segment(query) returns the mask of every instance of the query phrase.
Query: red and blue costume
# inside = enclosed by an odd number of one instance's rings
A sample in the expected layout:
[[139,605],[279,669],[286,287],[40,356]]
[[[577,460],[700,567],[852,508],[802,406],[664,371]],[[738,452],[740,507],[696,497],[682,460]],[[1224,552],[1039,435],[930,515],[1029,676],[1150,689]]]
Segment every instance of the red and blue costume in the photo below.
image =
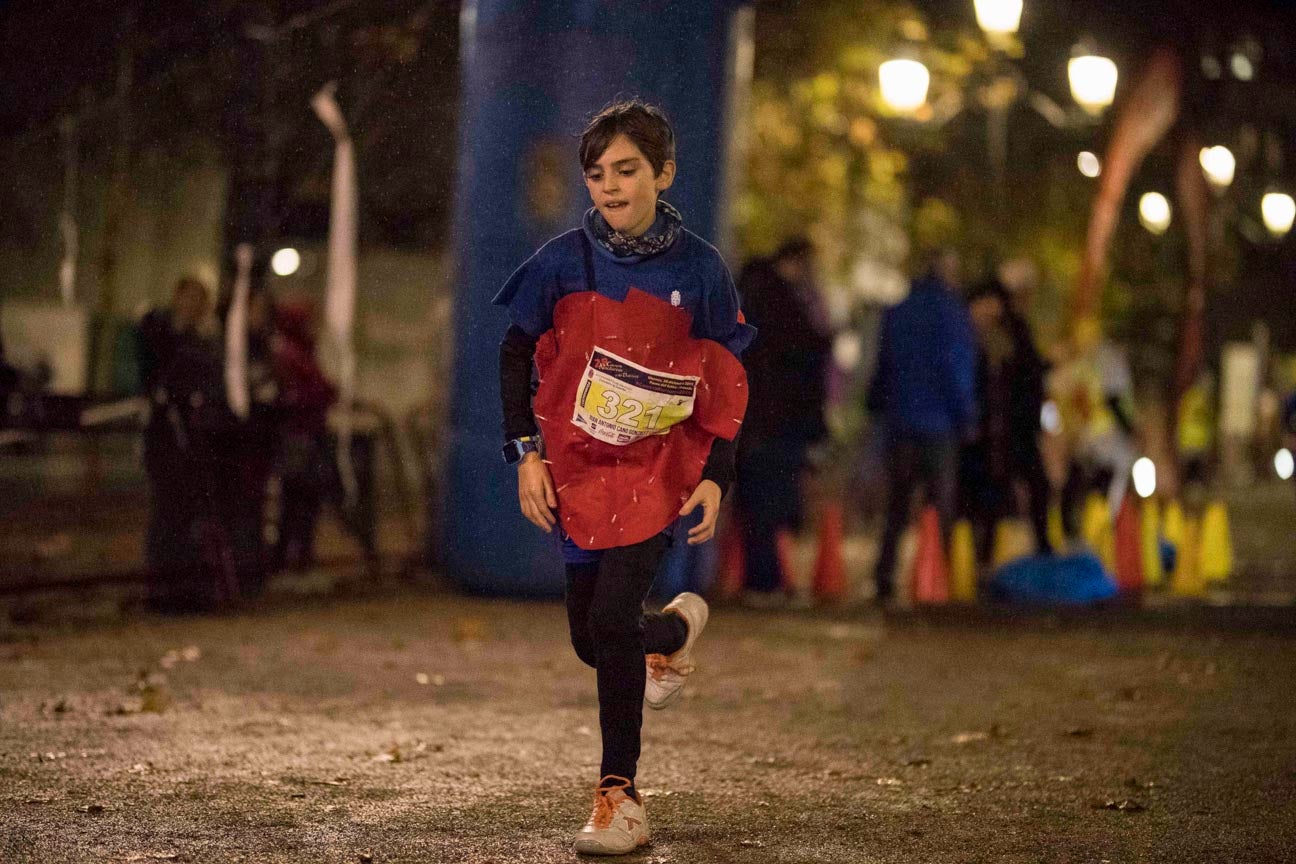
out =
[[[596,559],[599,550],[631,545],[672,529],[680,507],[702,479],[715,441],[731,442],[738,434],[747,404],[746,376],[739,358],[756,333],[743,321],[733,281],[717,249],[683,228],[668,249],[652,256],[616,256],[598,242],[587,225],[551,240],[513,274],[493,302],[508,307],[513,325],[535,341],[534,360],[539,380],[531,406],[541,432],[559,504],[557,513],[564,536],[564,556],[569,562]],[[664,431],[621,443],[605,440],[574,421],[595,353],[611,355],[650,379],[694,381],[690,413]],[[527,434],[517,423],[506,435]]]

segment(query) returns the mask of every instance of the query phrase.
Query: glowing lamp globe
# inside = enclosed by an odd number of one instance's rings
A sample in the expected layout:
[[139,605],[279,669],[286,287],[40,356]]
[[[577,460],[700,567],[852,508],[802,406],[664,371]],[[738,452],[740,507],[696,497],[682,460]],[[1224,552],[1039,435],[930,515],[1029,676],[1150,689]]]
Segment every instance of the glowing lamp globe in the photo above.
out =
[[1141,198],[1139,204],[1139,215],[1141,224],[1150,232],[1156,235],[1164,234],[1171,223],[1172,214],[1171,205],[1164,195],[1158,192],[1147,192]]
[[1280,238],[1284,236],[1291,230],[1296,212],[1296,204],[1291,196],[1284,193],[1272,192],[1263,196],[1261,203],[1261,208],[1263,220],[1266,227],[1274,237]]
[[879,79],[883,100],[893,110],[899,113],[912,113],[925,105],[930,82],[930,74],[926,67],[920,62],[908,59],[895,59],[884,62],[879,68]]
[[1071,58],[1068,65],[1068,77],[1073,98],[1085,111],[1094,116],[1099,115],[1113,103],[1118,77],[1117,65],[1110,58],[1094,55],[1085,55]]

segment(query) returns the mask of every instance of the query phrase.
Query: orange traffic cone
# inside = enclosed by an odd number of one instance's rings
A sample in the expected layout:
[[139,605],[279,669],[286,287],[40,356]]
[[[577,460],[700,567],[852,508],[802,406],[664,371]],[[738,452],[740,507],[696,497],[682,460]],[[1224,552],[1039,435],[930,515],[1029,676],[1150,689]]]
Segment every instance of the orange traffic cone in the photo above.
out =
[[822,600],[837,601],[845,599],[847,592],[847,583],[843,552],[843,527],[844,517],[842,503],[836,499],[824,503],[820,516],[818,550],[814,571],[813,590],[816,597]]
[[1140,536],[1139,517],[1133,497],[1126,495],[1117,516],[1114,531],[1115,573],[1119,590],[1124,594],[1140,594],[1144,588],[1144,577]]
[[914,568],[914,603],[943,604],[949,601],[949,575],[938,513],[934,508],[929,507],[924,509],[920,517],[918,547]]
[[717,596],[721,599],[729,600],[738,597],[742,592],[745,582],[745,556],[738,516],[731,507],[723,517],[720,525],[718,541],[719,551],[715,584]]

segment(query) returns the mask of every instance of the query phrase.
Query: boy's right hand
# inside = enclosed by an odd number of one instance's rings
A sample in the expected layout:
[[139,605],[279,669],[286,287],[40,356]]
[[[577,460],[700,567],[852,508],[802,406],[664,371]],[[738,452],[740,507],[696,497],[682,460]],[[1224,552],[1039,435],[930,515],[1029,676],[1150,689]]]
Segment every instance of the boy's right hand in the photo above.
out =
[[547,466],[537,452],[526,453],[518,466],[518,485],[520,505],[524,516],[547,533],[551,532],[556,520],[554,512],[558,504],[551,476]]

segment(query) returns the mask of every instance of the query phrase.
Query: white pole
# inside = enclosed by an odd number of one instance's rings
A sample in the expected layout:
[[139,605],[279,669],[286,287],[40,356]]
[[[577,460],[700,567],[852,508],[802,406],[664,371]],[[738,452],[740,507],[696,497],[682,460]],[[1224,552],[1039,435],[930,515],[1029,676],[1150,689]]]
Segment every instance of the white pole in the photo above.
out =
[[227,401],[231,410],[239,419],[246,420],[250,413],[250,398],[247,368],[248,324],[247,323],[253,253],[253,247],[247,243],[241,243],[235,248],[236,276],[225,326],[225,385]]
[[338,381],[341,409],[338,436],[338,466],[347,503],[354,504],[357,490],[355,471],[351,458],[351,403],[354,399],[356,367],[353,337],[356,294],[356,257],[358,216],[355,165],[353,145],[345,120],[335,99],[336,83],[331,81],[311,98],[311,107],[336,140],[332,181],[325,311],[327,333],[339,357]]

